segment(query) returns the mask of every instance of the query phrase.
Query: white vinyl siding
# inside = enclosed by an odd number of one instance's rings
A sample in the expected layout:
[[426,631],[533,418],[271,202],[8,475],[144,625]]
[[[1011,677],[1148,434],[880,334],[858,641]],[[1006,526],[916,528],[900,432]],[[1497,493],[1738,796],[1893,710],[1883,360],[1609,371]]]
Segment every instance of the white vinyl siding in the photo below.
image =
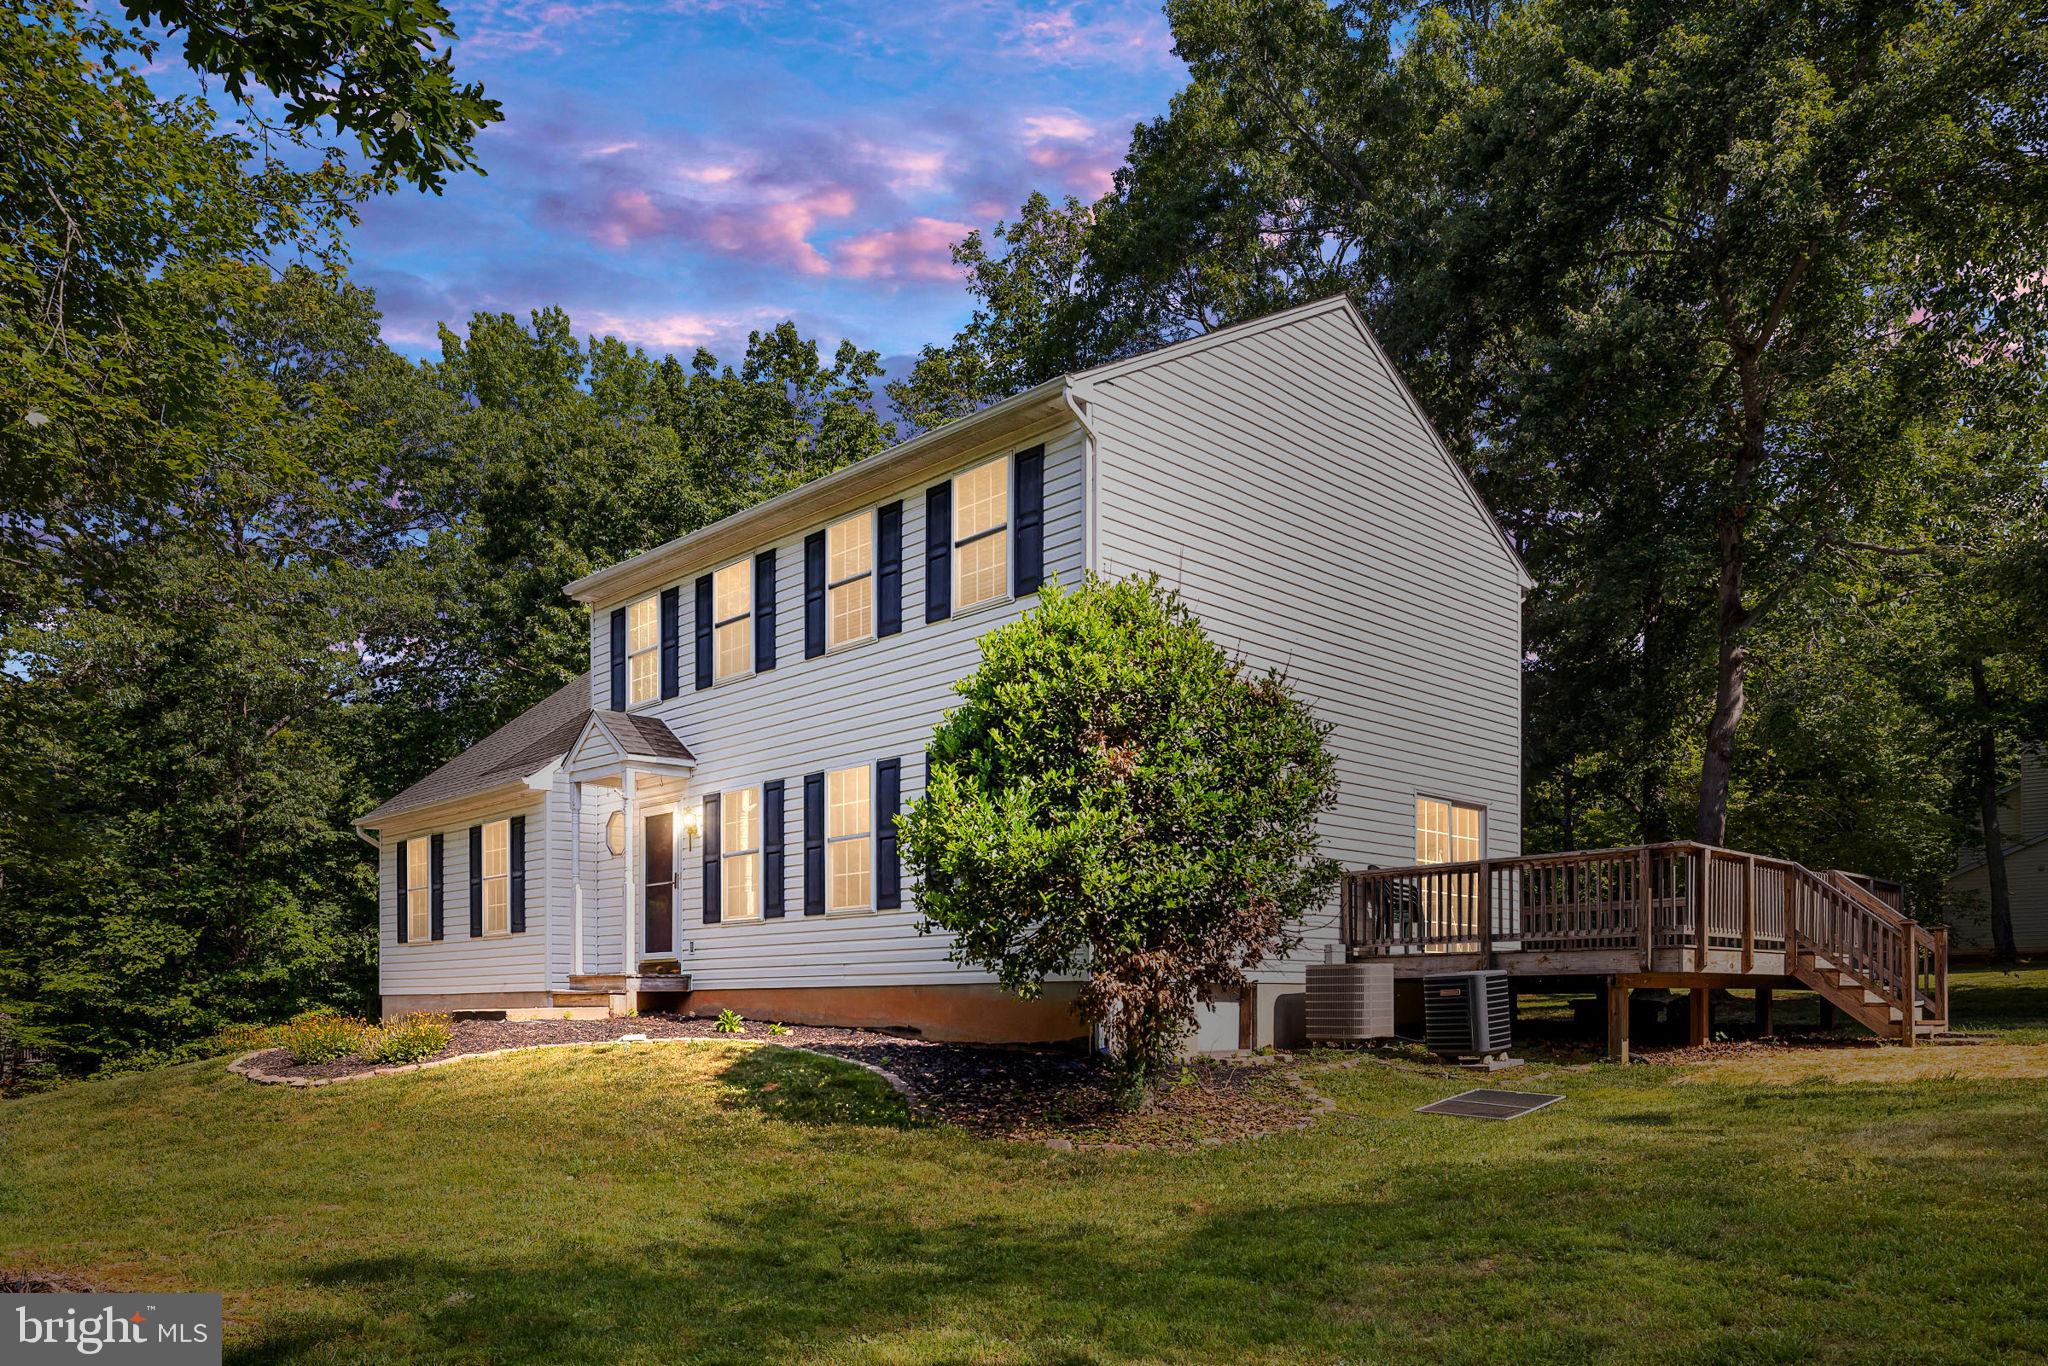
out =
[[[1339,305],[1230,331],[1159,360],[1109,368],[1081,388],[1100,444],[1096,512],[1098,571],[1109,577],[1156,570],[1180,595],[1218,644],[1260,667],[1278,667],[1332,731],[1328,741],[1341,785],[1338,806],[1322,822],[1323,851],[1349,868],[1407,865],[1416,857],[1416,795],[1454,796],[1488,810],[1480,835],[1491,858],[1519,852],[1521,796],[1521,585],[1513,558],[1377,348]],[[1335,905],[1309,917],[1300,956],[1257,970],[1262,981],[1295,980],[1336,936]]]
[[[803,777],[900,758],[902,806],[922,792],[924,754],[936,725],[956,700],[951,684],[976,667],[980,635],[1014,619],[1030,601],[987,606],[968,617],[925,621],[926,491],[968,470],[1041,442],[1045,443],[1045,572],[1078,583],[1084,564],[1083,446],[1078,425],[1066,420],[1022,431],[872,501],[902,501],[902,631],[816,658],[805,658],[803,612],[785,610],[776,615],[778,667],[745,680],[667,700],[656,709],[698,757],[689,790],[699,794],[784,780],[785,918],[702,923],[702,858],[684,858],[678,876],[686,961],[694,984],[708,990],[777,987],[915,985],[992,982],[993,976],[946,961],[950,935],[919,935],[913,889],[906,884],[901,907],[805,917]],[[809,527],[750,549],[776,551],[777,595],[783,604],[801,603],[804,589],[803,537],[838,519],[823,516]],[[685,593],[683,637],[692,637],[694,602]],[[600,915],[616,918],[616,893],[607,888]],[[864,904],[873,907],[871,853]],[[592,619],[602,629],[602,607]]]
[[965,472],[954,479],[953,499],[955,584],[954,610],[963,610],[1010,596],[1008,542],[1009,458],[1002,457]]
[[864,765],[829,772],[826,779],[826,880],[828,913],[864,911],[873,907],[873,775],[871,767]]
[[745,558],[723,567],[713,576],[714,677],[718,680],[744,676],[752,671],[754,660],[752,628],[753,580],[754,565],[751,558]]
[[723,792],[721,799],[721,916],[726,921],[746,921],[761,918],[761,878],[762,824],[759,788],[749,787]]
[[871,509],[832,524],[827,531],[827,645],[829,650],[868,639],[874,635],[874,515]]
[[[493,993],[541,992],[550,985],[565,989],[570,947],[567,874],[568,784],[559,780],[545,790],[533,790],[491,810],[398,826],[380,834],[379,887],[380,946],[379,991],[386,996],[440,995],[485,997]],[[495,933],[477,939],[469,936],[470,830],[474,825],[497,826],[506,834],[506,918],[509,923],[509,817],[524,815],[525,852],[525,934]],[[444,939],[431,940],[428,855],[434,832],[443,834]],[[397,941],[398,920],[411,903],[411,872],[398,857],[398,842],[404,840],[408,863],[417,858],[419,920],[403,945]],[[602,814],[591,823],[582,855],[587,888],[594,866],[620,862],[601,855]],[[591,793],[586,791],[585,818],[592,816]],[[559,882],[552,876],[559,860]]]
[[632,603],[628,610],[627,648],[628,706],[637,706],[657,699],[660,691],[659,666],[659,624],[658,599],[653,595]]

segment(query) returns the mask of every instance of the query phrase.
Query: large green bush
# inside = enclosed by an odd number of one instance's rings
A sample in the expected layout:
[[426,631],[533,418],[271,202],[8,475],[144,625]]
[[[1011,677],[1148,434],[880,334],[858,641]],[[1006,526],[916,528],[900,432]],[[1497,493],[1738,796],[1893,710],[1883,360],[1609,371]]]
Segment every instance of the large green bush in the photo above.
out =
[[1242,988],[1248,970],[1298,944],[1300,918],[1333,894],[1340,868],[1317,852],[1317,821],[1335,803],[1336,781],[1322,726],[1277,673],[1255,671],[1215,646],[1176,595],[1148,577],[1111,582],[1091,579],[1075,593],[1048,584],[1027,616],[984,637],[978,670],[956,686],[962,701],[935,733],[925,793],[899,819],[900,840],[927,929],[951,932],[953,959],[992,970],[1013,993],[1036,995],[1049,977],[1087,974],[1077,1006],[1088,1023],[1105,1026],[1133,1101],[1195,1019],[1201,998]]

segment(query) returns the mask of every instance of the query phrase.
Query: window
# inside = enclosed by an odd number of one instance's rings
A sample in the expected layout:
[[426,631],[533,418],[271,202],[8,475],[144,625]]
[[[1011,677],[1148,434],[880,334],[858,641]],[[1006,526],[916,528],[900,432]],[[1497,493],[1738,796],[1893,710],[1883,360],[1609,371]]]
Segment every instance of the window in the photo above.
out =
[[483,906],[482,923],[484,935],[509,934],[509,849],[510,821],[501,820],[484,824],[482,831],[482,882]]
[[405,894],[403,912],[407,917],[408,938],[414,942],[424,942],[431,938],[431,917],[429,861],[430,842],[426,837],[406,841]]
[[1008,530],[1009,459],[1005,456],[961,474],[954,481],[953,513],[956,574],[955,611],[1009,597]]
[[872,769],[866,765],[827,773],[826,883],[828,912],[862,911],[872,908]]
[[1453,863],[1475,861],[1481,857],[1480,836],[1482,807],[1424,797],[1416,799],[1416,863],[1421,864]]
[[760,913],[762,827],[759,788],[749,788],[723,792],[721,801],[721,917],[726,922],[757,919]]
[[[1421,864],[1466,863],[1481,859],[1482,807],[1419,796],[1416,805],[1416,863]],[[1478,930],[1479,886],[1477,872],[1439,874],[1427,880],[1421,900],[1425,929],[1431,941],[1450,951],[1477,951],[1481,942],[1473,934]]]
[[713,577],[714,678],[718,680],[746,675],[753,667],[752,612],[753,586],[753,561],[749,558],[734,562],[717,571]]
[[657,699],[660,689],[659,666],[659,628],[658,597],[651,596],[630,604],[628,611],[627,653],[628,661],[628,705],[632,706]]
[[874,513],[870,510],[844,519],[827,527],[827,649],[872,638],[874,631]]

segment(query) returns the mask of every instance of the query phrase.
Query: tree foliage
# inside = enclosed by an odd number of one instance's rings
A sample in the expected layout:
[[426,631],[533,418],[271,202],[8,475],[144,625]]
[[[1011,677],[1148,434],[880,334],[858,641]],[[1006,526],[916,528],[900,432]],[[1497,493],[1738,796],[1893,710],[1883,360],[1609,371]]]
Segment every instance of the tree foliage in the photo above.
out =
[[[1799,738],[1801,709],[1843,694],[1819,684],[1830,672],[1890,666],[1882,649],[1802,658],[1809,641],[1863,636],[1857,613],[1890,610],[1868,587],[1907,560],[1984,554],[1970,508],[1999,482],[2011,434],[2042,422],[2048,262],[2048,17],[2035,0],[1615,5],[1609,0],[1389,5],[1308,0],[1173,0],[1167,10],[1191,79],[1165,116],[1139,129],[1112,192],[1087,209],[1078,241],[1026,214],[1005,245],[1033,260],[1055,247],[1067,278],[973,265],[974,323],[926,361],[968,374],[1012,313],[1067,354],[1037,357],[1029,373],[1052,373],[1341,289],[1357,299],[1520,547],[1539,585],[1527,609],[1531,840],[1577,844],[1759,829],[1740,814],[1746,793],[1830,798],[1817,768],[1754,746]],[[1917,772],[1925,737],[1896,675],[1851,684],[1871,705],[1853,732],[1883,747],[1888,772]],[[1950,832],[1935,822],[1864,853],[1916,876]],[[1937,450],[1980,462],[1976,477],[1943,479],[1944,508],[1924,497],[1921,462]],[[1751,753],[1762,783],[1746,788],[1737,753]],[[1907,803],[1932,823],[1940,801]]]
[[983,637],[978,670],[956,686],[961,700],[934,736],[925,793],[900,817],[901,846],[916,879],[925,928],[951,933],[953,959],[995,972],[1007,990],[1033,996],[1052,978],[1086,973],[1077,1008],[1087,1022],[1107,1026],[1125,1075],[1140,1087],[1195,1021],[1198,1001],[1242,988],[1248,971],[1296,945],[1301,917],[1327,903],[1340,874],[1337,865],[1317,852],[1317,822],[1336,803],[1335,771],[1319,724],[1277,674],[1256,674],[1214,645],[1179,600],[1150,577],[1110,582],[1092,580],[1073,593],[1048,584],[1028,615]]

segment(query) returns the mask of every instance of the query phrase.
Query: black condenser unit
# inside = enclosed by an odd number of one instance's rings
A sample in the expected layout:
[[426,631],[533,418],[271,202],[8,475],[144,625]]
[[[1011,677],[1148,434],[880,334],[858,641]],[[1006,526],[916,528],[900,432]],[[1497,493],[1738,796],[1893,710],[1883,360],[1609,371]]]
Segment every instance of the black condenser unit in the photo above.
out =
[[1473,971],[1424,977],[1425,1033],[1427,1047],[1435,1053],[1453,1057],[1487,1057],[1506,1053],[1511,1043],[1511,1008],[1507,973],[1496,971]]

